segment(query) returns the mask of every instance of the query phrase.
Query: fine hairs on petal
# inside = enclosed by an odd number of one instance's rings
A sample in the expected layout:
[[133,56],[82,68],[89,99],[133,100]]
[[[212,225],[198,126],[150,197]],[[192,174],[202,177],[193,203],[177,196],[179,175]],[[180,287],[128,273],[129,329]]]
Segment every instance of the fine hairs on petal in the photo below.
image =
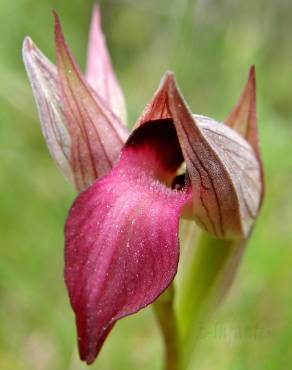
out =
[[[149,123],[152,135],[145,131],[145,127],[140,128],[147,142],[136,132],[132,135],[123,150],[119,161],[107,175],[96,182],[79,196],[72,206],[66,223],[65,232],[66,245],[65,250],[65,278],[77,322],[80,355],[82,360],[91,363],[96,357],[107,334],[118,319],[131,314],[152,303],[168,286],[176,275],[179,252],[178,229],[180,211],[188,196],[184,191],[178,192],[172,190],[159,180],[159,174],[171,173],[181,162],[169,161],[168,157],[160,157],[159,148],[166,146],[175,138],[175,130],[164,121]],[[169,135],[162,135],[165,124],[169,129]]]

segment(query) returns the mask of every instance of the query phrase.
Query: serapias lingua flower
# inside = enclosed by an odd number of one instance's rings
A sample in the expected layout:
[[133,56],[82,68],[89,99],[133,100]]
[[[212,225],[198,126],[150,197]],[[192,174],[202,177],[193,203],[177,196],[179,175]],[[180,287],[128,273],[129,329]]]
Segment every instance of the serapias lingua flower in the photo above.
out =
[[[263,192],[263,175],[258,143],[255,109],[255,83],[254,68],[251,68],[249,79],[240,100],[224,124],[204,116],[192,114],[177,86],[173,73],[167,72],[163,78],[158,89],[140,117],[129,135],[125,125],[125,109],[123,95],[114,74],[100,27],[99,9],[95,8],[92,22],[89,46],[87,73],[83,76],[65,42],[57,15],[55,14],[56,67],[46,59],[28,37],[25,41],[23,51],[24,59],[38,108],[43,132],[51,154],[63,172],[80,193],[70,209],[65,227],[65,280],[76,319],[80,357],[89,364],[94,361],[105,339],[118,319],[131,314],[152,303],[172,282],[176,274],[179,257],[179,245],[178,232],[180,217],[192,218],[207,232],[219,238],[234,239],[247,239],[259,211]],[[184,173],[179,172],[184,163],[186,169]]]

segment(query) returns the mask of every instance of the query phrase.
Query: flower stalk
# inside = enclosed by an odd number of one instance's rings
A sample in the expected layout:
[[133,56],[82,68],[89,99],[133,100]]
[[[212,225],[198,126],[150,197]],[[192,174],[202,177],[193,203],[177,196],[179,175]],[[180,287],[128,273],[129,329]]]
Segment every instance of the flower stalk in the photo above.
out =
[[161,331],[163,339],[165,355],[164,364],[164,370],[186,370],[194,352],[197,342],[201,335],[201,332],[210,317],[218,305],[224,298],[233,282],[235,275],[246,245],[246,241],[235,241],[218,239],[209,235],[206,233],[202,233],[197,245],[193,246],[194,252],[190,257],[191,260],[180,284],[179,289],[175,289],[173,284],[165,291],[153,305],[155,315]]
[[181,338],[181,343],[182,369],[186,369],[193,353],[202,328],[210,316],[215,310],[226,294],[234,279],[237,268],[242,256],[246,243],[243,241],[239,242],[215,238],[203,232],[191,258],[190,265],[183,278],[180,291],[177,300],[176,310]]
[[163,339],[164,347],[164,370],[180,370],[180,341],[177,320],[174,308],[175,289],[172,283],[169,288],[165,291],[153,305],[155,315],[160,328]]

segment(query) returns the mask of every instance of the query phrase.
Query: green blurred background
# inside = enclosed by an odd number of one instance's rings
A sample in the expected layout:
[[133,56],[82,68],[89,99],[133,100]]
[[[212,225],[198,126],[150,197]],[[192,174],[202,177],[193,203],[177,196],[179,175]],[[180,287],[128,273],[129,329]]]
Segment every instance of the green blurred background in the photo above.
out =
[[[124,90],[129,110],[129,123],[133,123],[156,88],[165,69],[174,70],[182,90],[194,112],[201,113],[222,121],[239,96],[251,64],[256,64],[258,88],[258,117],[267,188],[265,203],[256,228],[230,295],[210,324],[202,327],[199,345],[191,369],[244,370],[279,370],[292,368],[292,202],[291,190],[292,176],[292,48],[291,44],[292,24],[292,0],[199,0],[195,1],[179,0],[112,0],[101,2],[104,28],[116,71]],[[74,370],[87,368],[77,358],[74,321],[63,282],[63,223],[75,193],[62,177],[49,156],[40,131],[36,109],[21,58],[21,44],[25,35],[29,35],[50,58],[54,59],[51,7],[59,12],[68,42],[82,67],[85,63],[86,42],[92,5],[92,1],[0,0],[0,158],[1,226],[0,287],[0,370]],[[140,369],[158,370],[161,366],[162,350],[159,333],[150,308],[116,324],[93,369],[109,370]]]

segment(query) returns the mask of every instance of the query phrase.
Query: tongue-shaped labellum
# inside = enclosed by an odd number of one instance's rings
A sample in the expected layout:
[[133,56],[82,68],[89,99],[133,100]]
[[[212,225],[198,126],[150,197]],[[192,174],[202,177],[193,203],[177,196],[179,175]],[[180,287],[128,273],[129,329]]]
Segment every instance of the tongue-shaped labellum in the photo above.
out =
[[72,207],[66,224],[65,277],[72,305],[76,315],[80,355],[87,363],[93,362],[107,334],[118,319],[135,312],[154,301],[170,284],[176,273],[179,254],[178,229],[180,211],[188,196],[186,190],[176,191],[167,186],[173,182],[177,170],[183,159],[172,120],[160,120],[145,124],[134,132],[123,149],[120,159],[111,172],[80,194]]

